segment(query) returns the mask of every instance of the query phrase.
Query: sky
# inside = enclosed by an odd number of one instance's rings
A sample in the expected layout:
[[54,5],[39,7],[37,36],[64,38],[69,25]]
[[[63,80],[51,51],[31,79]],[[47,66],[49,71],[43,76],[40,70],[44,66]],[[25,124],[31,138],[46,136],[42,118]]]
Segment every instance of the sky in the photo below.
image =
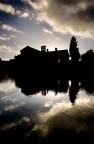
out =
[[94,49],[93,45],[94,43],[94,0],[0,0],[0,57],[2,60],[6,60],[13,59],[16,55],[20,54],[20,50],[27,46],[27,45],[36,49],[41,50],[41,46],[45,44],[49,51],[53,51],[56,47],[59,50],[69,49],[70,41],[72,36],[75,36],[78,42],[78,47],[81,54],[84,53],[90,49]]

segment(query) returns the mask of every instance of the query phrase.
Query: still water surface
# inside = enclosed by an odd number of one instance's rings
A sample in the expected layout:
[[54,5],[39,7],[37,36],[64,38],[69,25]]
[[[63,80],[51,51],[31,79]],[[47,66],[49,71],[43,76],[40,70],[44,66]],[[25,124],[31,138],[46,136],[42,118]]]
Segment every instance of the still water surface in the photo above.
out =
[[[75,103],[73,104],[71,103],[69,95],[69,89],[66,93],[60,92],[57,93],[57,94],[53,91],[47,91],[46,95],[43,95],[43,92],[40,91],[39,93],[31,95],[28,95],[28,96],[21,92],[21,89],[16,86],[14,81],[9,79],[0,82],[0,138],[3,144],[7,143],[11,144],[24,143],[29,143],[33,144],[38,143],[56,143],[60,142],[65,144],[70,143],[85,142],[85,140],[89,143],[91,143],[93,139],[94,135],[94,93],[90,94],[85,91],[85,90],[80,88],[78,92],[77,94],[76,92]],[[74,137],[79,140],[74,141]],[[69,81],[69,87],[71,85]]]

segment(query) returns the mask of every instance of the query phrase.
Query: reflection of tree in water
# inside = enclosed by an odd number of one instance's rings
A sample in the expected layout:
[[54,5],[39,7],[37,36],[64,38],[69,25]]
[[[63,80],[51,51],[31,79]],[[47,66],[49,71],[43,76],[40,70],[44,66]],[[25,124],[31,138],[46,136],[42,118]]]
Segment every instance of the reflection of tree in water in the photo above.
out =
[[44,91],[43,89],[41,93],[43,96],[47,96],[45,95],[49,92],[45,90]]
[[72,80],[71,83],[71,85],[69,89],[69,95],[71,103],[74,104],[76,99],[76,97],[78,93],[80,88],[79,83],[79,81],[77,80]]

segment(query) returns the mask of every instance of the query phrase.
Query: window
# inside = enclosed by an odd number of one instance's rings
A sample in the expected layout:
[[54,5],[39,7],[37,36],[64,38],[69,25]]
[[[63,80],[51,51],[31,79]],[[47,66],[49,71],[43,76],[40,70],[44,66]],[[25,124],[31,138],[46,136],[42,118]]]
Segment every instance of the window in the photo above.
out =
[[60,59],[57,59],[57,63],[59,64],[61,62]]

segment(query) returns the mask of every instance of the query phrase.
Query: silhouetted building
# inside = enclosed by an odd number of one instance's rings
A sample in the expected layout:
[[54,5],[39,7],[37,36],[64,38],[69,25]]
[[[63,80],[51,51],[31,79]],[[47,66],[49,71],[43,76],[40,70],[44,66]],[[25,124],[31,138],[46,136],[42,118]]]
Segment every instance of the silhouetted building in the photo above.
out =
[[41,63],[43,67],[47,68],[51,67],[49,68],[53,68],[57,69],[57,66],[61,66],[62,67],[67,65],[69,61],[69,57],[68,50],[59,50],[56,48],[55,47],[55,51],[50,51],[47,49],[46,51],[46,46],[41,46],[41,53],[42,51],[41,56]]
[[15,77],[19,75],[19,77],[23,75],[24,76],[25,74],[25,76],[29,75],[38,79],[38,77],[42,78],[46,76],[49,77],[57,77],[58,75],[67,76],[68,72],[69,57],[68,50],[59,50],[56,48],[55,47],[55,51],[50,51],[47,49],[46,48],[45,44],[44,46],[41,46],[41,51],[27,46],[23,49],[20,51],[20,55],[16,56],[15,57],[14,59],[9,61],[8,64],[7,71],[9,75],[13,75],[13,78],[15,75]]
[[[42,58],[41,64],[44,60],[44,63],[46,61],[49,65],[50,63],[57,64],[64,64],[68,62],[69,61],[69,57],[68,50],[57,50],[57,48],[55,48],[55,51],[48,51],[48,48],[46,51],[46,46],[41,46],[41,51],[35,49],[28,46],[26,47],[25,48],[21,50],[21,55],[19,56],[26,58],[25,60],[30,57],[30,59],[34,58],[34,56],[37,62],[39,57],[41,60]],[[17,57],[16,55],[15,60]],[[43,53],[44,52],[46,53]]]
[[48,60],[48,64],[56,64],[54,65],[60,64],[58,65],[63,64],[67,64],[69,61],[69,57],[68,50],[57,50],[55,47],[55,51],[49,51],[47,54],[46,52]]
[[24,55],[26,56],[27,54],[27,56],[35,54],[41,52],[39,50],[32,48],[28,46],[25,47],[25,48],[21,50],[21,55],[25,56]]
[[33,71],[34,70],[37,68],[40,68],[40,70],[44,70],[44,68],[47,72],[47,68],[50,68],[48,67],[52,68],[57,69],[57,67],[58,65],[63,67],[64,66],[67,64],[68,64],[69,60],[69,57],[68,50],[57,50],[57,48],[55,48],[55,51],[50,51],[47,49],[46,48],[45,44],[44,46],[41,46],[41,51],[35,49],[28,46],[27,46],[23,49],[20,51],[20,55],[16,56],[15,57],[13,64],[14,65],[15,65],[17,69],[17,66],[22,69],[27,69],[28,71],[28,67],[30,69],[31,67]]
[[46,52],[46,46],[44,45],[45,46],[41,46],[41,52]]

